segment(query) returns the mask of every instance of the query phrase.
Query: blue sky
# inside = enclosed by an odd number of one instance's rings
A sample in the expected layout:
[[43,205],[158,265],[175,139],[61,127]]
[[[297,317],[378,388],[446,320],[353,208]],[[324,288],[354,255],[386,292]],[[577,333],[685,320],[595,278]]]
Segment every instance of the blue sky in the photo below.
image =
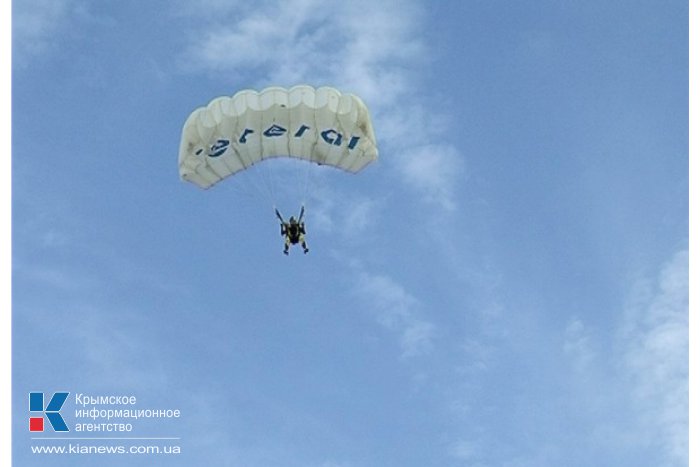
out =
[[[13,2],[12,135],[13,455],[16,465],[191,465],[317,467],[423,466],[684,466],[688,460],[688,3],[651,1],[537,2],[353,0],[101,2],[78,0],[25,0]],[[231,179],[205,192],[178,180],[177,159],[181,128],[192,109],[242,89],[301,84],[328,85],[361,96],[372,113],[380,160],[356,176],[321,169],[313,174],[313,190],[306,201],[309,255],[283,256],[278,227],[268,202]],[[180,455],[38,455],[30,447],[61,444],[60,440],[32,440],[27,428],[27,393],[34,391],[95,395],[135,395],[140,409],[179,409],[178,420],[135,420],[132,436],[179,438]],[[276,202],[286,212],[298,209],[299,197],[287,193]],[[71,398],[64,412],[69,425],[77,423]],[[94,439],[84,445],[129,443]]]

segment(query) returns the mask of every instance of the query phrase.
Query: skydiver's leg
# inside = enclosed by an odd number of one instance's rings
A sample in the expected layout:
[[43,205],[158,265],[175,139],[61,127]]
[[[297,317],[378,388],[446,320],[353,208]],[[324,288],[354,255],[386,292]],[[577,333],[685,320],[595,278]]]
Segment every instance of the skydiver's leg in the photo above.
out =
[[285,242],[283,254],[288,255],[289,246],[290,244],[290,240],[288,236],[286,237],[285,238]]
[[301,245],[305,254],[309,252],[309,250],[305,241],[305,238],[303,234],[301,234],[299,238]]

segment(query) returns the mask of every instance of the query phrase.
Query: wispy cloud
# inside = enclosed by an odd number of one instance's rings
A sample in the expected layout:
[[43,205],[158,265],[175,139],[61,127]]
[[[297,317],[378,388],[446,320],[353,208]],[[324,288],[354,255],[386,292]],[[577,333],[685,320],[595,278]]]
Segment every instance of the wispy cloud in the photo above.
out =
[[668,465],[688,465],[688,315],[689,311],[688,302],[688,250],[677,253],[662,271],[657,281],[639,288],[627,313],[627,321],[624,331],[623,340],[627,348],[623,363],[632,388],[631,394],[643,425],[650,430],[649,437],[658,440],[668,459]]
[[449,211],[454,210],[456,206],[453,190],[456,180],[454,175],[460,171],[462,166],[459,153],[453,146],[446,144],[428,144],[420,146],[407,148],[403,155],[403,163],[398,167],[405,182],[413,186],[424,194],[425,200],[438,205]]
[[345,242],[363,242],[367,240],[366,234],[379,223],[379,214],[385,203],[380,199],[372,199],[356,193],[345,193],[341,196],[334,195],[329,188],[319,186],[315,191],[312,201],[314,207],[312,215],[314,229],[320,231],[340,237]]
[[597,358],[597,351],[592,342],[592,331],[586,327],[584,321],[578,318],[572,318],[566,327],[564,333],[564,341],[563,348],[564,354],[571,362],[572,369],[576,372],[583,372],[587,371]]
[[[688,251],[680,251],[670,260],[656,278],[644,279],[633,287],[621,326],[615,333],[611,345],[604,347],[600,339],[601,334],[579,317],[570,320],[564,332],[563,354],[569,362],[577,406],[587,407],[588,414],[579,413],[579,407],[570,407],[572,415],[577,414],[591,424],[593,437],[589,442],[597,444],[615,442],[634,450],[653,449],[663,466],[687,466],[688,455]],[[608,389],[604,393],[596,389],[603,386]]]
[[77,0],[26,0],[13,3],[13,40],[21,57],[26,58],[48,50],[52,43],[53,35],[59,30],[65,26],[73,8],[77,4]]
[[360,271],[356,288],[361,297],[367,301],[377,320],[383,327],[397,334],[400,342],[403,357],[412,357],[427,354],[432,351],[436,330],[433,324],[420,316],[420,301],[393,279],[386,276]]
[[[593,315],[574,315],[559,329],[551,323],[522,330],[498,318],[499,325],[509,326],[509,338],[496,339],[498,346],[494,346],[485,330],[470,337],[465,347],[468,363],[458,367],[464,379],[449,408],[456,419],[465,421],[464,433],[456,433],[452,443],[446,447],[450,456],[479,465],[479,460],[487,464],[496,458],[505,465],[584,465],[581,455],[586,454],[591,462],[624,452],[632,456],[646,456],[656,465],[671,467],[687,465],[688,457],[688,252],[684,250],[675,254],[656,275],[643,280],[631,290],[628,307],[612,310],[608,314],[620,316],[618,323],[613,329],[601,329]],[[506,372],[518,358],[517,352],[535,340],[546,344],[548,355],[538,360],[538,369],[547,382],[547,391],[541,393],[541,388],[528,388],[513,400],[507,391],[497,393],[501,407],[513,407],[514,411],[505,413],[504,419],[522,429],[535,419],[543,437],[539,444],[513,447],[510,463],[488,453],[487,445],[500,443],[500,433],[491,433],[489,426],[475,424],[484,402],[483,391],[503,391],[483,384],[495,372]],[[558,431],[561,416],[576,426],[575,437]],[[531,409],[525,416],[518,411],[523,399]],[[560,352],[550,352],[555,341],[560,341]],[[542,411],[537,408],[539,404],[551,408]],[[556,406],[556,415],[550,411]]]
[[405,89],[406,65],[417,58],[421,48],[413,27],[417,18],[409,3],[398,9],[383,1],[374,2],[364,1],[335,3],[332,7],[320,0],[293,0],[243,3],[199,2],[202,8],[192,7],[190,13],[204,18],[208,24],[193,31],[190,46],[186,53],[188,61],[201,69],[217,72],[226,72],[240,78],[255,74],[259,85],[274,83],[286,85],[295,84],[302,80],[315,84],[335,84],[339,87],[348,87],[374,103],[392,102],[397,90]]
[[476,458],[475,454],[476,450],[474,441],[469,440],[465,439],[456,441],[451,444],[448,449],[450,457],[454,458],[464,463],[471,462]]

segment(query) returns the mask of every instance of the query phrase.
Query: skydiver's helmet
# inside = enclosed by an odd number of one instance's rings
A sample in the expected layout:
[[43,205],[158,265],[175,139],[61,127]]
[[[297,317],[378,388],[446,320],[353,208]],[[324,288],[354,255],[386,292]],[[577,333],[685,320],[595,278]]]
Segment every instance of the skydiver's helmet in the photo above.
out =
[[295,216],[291,216],[289,220],[289,224],[294,225],[298,224],[297,223],[297,220],[293,217]]

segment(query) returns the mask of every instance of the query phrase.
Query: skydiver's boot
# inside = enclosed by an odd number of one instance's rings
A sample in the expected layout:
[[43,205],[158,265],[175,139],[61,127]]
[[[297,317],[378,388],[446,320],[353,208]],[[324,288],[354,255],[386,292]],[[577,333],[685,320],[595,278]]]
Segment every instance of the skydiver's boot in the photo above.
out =
[[289,254],[288,249],[289,248],[285,246],[285,250],[284,248],[283,252],[286,256],[287,255]]
[[303,243],[302,244],[304,254],[306,254],[310,251],[309,250],[305,242]]

